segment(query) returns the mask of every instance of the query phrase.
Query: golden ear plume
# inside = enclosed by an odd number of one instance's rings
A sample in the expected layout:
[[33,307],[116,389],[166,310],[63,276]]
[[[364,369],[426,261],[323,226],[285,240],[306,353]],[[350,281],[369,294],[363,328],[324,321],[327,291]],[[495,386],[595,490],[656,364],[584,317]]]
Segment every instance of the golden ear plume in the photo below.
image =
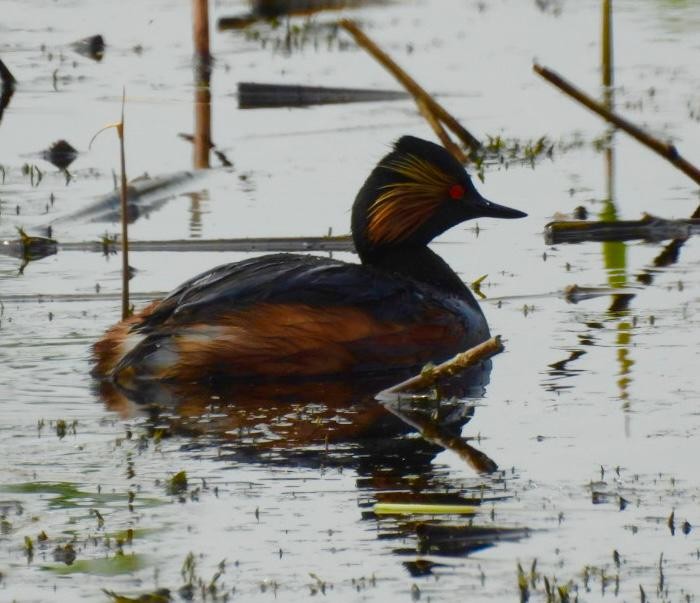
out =
[[430,162],[411,154],[388,161],[383,167],[405,177],[406,181],[393,182],[382,187],[382,192],[373,202],[369,208],[368,237],[371,242],[376,244],[397,242],[407,238],[429,219],[446,197],[450,187],[454,182],[454,178]]

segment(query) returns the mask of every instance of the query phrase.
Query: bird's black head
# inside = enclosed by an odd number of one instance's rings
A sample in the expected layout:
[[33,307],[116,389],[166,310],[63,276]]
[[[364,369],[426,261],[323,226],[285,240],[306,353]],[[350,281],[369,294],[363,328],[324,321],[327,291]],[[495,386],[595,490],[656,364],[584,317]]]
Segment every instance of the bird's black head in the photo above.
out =
[[517,218],[527,216],[523,212],[490,202],[478,193],[463,166],[442,146],[411,136],[404,136],[395,143],[393,150],[378,163],[358,193],[352,209],[352,229],[355,246],[362,259],[366,260],[383,251],[406,245],[426,245],[434,238],[448,229],[466,220],[480,217]]

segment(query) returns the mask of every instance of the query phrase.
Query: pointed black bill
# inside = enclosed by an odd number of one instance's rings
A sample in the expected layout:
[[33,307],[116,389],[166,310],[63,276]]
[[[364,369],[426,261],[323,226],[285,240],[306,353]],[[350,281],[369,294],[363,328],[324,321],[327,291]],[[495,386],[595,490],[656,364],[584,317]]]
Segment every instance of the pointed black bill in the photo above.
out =
[[482,197],[476,206],[476,211],[479,217],[488,217],[510,219],[526,217],[527,215],[525,212],[492,202]]

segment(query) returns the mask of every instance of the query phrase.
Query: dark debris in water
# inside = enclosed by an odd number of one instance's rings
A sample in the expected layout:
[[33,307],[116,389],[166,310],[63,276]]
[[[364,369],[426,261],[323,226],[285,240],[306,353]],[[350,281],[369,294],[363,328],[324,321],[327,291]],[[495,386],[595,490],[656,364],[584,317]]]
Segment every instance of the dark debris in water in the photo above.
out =
[[275,24],[282,18],[295,16],[306,17],[322,11],[339,10],[369,5],[385,4],[387,0],[252,0],[250,12],[230,17],[221,17],[218,22],[219,30],[232,30],[244,29],[260,21],[266,21]]
[[76,552],[72,544],[69,543],[62,546],[58,544],[53,551],[52,555],[54,560],[59,563],[63,563],[69,566],[73,564],[77,557]]
[[181,495],[187,491],[188,485],[188,481],[187,476],[185,471],[180,471],[167,480],[166,490],[168,494],[173,495]]
[[81,39],[71,44],[71,47],[79,54],[95,61],[101,61],[104,55],[106,45],[103,36],[98,34]]
[[66,169],[74,162],[78,155],[78,151],[69,143],[65,140],[61,139],[52,144],[48,149],[42,152],[42,158],[49,162],[59,169],[64,170]]
[[16,81],[14,77],[3,61],[0,59],[0,121],[1,123],[4,112],[8,106],[15,91]]
[[286,20],[283,27],[282,20],[275,18],[261,21],[257,18],[247,20],[243,26],[245,30],[245,39],[250,42],[259,44],[262,49],[287,55],[296,52],[311,48],[315,50],[325,49],[327,51],[347,51],[355,48],[353,43],[339,34],[339,25],[334,21],[327,22],[307,19],[300,23],[296,23]]
[[422,577],[432,575],[434,568],[449,567],[445,564],[438,563],[425,559],[417,559],[414,561],[406,561],[402,563],[412,577]]
[[26,263],[46,257],[57,253],[57,241],[51,238],[45,237],[28,235],[22,228],[18,228],[19,238],[10,240],[0,240],[0,253],[5,254],[22,259]]
[[530,530],[526,528],[514,528],[481,526],[469,524],[461,525],[426,523],[421,523],[416,526],[416,533],[418,540],[417,547],[420,554],[449,555],[465,555],[491,547],[501,541],[517,541],[530,536]]

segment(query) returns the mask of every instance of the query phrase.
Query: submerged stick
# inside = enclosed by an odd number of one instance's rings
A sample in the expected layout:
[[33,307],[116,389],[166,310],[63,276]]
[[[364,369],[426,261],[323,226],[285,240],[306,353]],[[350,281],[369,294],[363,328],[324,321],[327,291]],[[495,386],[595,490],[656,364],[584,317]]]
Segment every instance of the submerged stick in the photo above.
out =
[[413,95],[417,102],[421,100],[429,107],[430,111],[452,131],[470,150],[478,150],[482,146],[478,139],[469,132],[441,105],[394,61],[387,53],[380,48],[351,20],[345,18],[338,23],[351,34],[359,46],[366,50],[383,66]]
[[624,131],[671,163],[700,185],[700,170],[681,156],[675,146],[661,141],[631,122],[606,108],[600,103],[566,80],[555,72],[538,64],[533,64],[533,70],[538,74],[571,97],[578,101],[589,109]]
[[495,336],[467,350],[436,366],[424,368],[421,373],[387,389],[377,394],[376,398],[381,401],[396,400],[396,394],[409,394],[423,391],[432,387],[440,381],[451,377],[503,351],[504,347],[500,336]]
[[411,97],[407,92],[400,90],[361,89],[284,84],[269,84],[250,82],[239,82],[238,87],[238,105],[240,109],[251,109],[281,107],[304,107],[314,105],[382,101],[402,100]]
[[623,241],[636,240],[659,241],[669,239],[684,239],[694,234],[700,233],[700,219],[678,220],[669,220],[645,214],[641,220],[609,221],[573,221],[551,222],[545,226],[545,242],[550,245],[562,243],[576,243],[588,241]]
[[[192,239],[137,241],[130,241],[129,246],[131,251],[148,252],[253,252],[259,251],[272,252],[333,251],[343,251],[350,252],[354,251],[354,246],[350,235],[326,237],[274,237],[219,239]],[[58,246],[61,250],[80,251],[104,251],[109,252],[119,248],[119,241],[108,240],[104,241],[66,243]]]
[[417,430],[422,438],[456,454],[475,470],[480,473],[492,473],[498,470],[498,465],[487,455],[469,444],[459,436],[441,426],[438,422],[416,412],[408,411],[395,402],[384,402],[384,406],[387,410],[407,424]]
[[[275,237],[219,239],[190,239],[129,241],[129,251],[134,252],[306,252],[312,251],[335,252],[355,252],[351,235],[318,237]],[[121,248],[120,240],[108,238],[99,241],[81,241],[60,243],[55,240],[41,237],[29,237],[29,243],[21,237],[17,239],[0,239],[0,254],[23,257],[28,250],[32,259],[38,259],[61,251],[115,253]]]

